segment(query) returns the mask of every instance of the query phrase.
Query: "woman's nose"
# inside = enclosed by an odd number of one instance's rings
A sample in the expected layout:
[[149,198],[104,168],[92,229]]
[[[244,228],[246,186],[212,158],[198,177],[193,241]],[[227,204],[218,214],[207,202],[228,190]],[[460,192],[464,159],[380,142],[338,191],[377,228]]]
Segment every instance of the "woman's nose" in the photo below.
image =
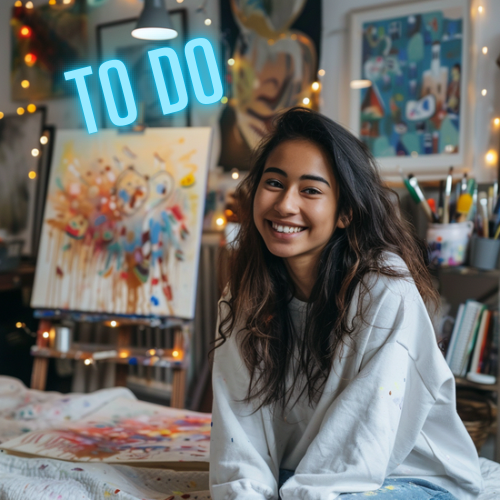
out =
[[274,207],[276,211],[282,215],[287,215],[292,214],[297,212],[299,207],[298,204],[297,194],[292,190],[284,190],[281,194],[276,202]]

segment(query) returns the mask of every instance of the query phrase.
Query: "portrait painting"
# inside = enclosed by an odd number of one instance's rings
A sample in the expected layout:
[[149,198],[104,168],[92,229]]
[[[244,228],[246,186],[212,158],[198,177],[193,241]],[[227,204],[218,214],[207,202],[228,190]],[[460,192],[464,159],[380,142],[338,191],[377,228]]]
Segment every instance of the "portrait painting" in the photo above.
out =
[[225,96],[229,98],[220,118],[221,142],[221,152],[219,163],[227,171],[233,168],[248,169],[252,152],[260,141],[271,129],[273,119],[281,112],[305,102],[313,102],[311,85],[316,80],[321,30],[321,2],[316,0],[271,0],[259,3],[248,0],[221,0],[222,49],[225,71]]

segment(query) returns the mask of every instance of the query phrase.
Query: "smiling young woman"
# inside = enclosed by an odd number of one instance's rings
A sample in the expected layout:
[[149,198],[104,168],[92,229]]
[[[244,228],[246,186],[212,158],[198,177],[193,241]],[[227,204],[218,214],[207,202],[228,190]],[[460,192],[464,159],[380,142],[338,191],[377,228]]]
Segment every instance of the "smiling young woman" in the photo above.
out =
[[214,400],[210,468],[210,486],[213,500],[274,499],[350,499],[358,492],[369,492],[369,496],[396,499],[474,499],[483,487],[475,448],[456,412],[454,379],[437,345],[427,309],[438,304],[426,264],[426,249],[401,217],[390,190],[383,185],[372,157],[365,145],[329,118],[302,108],[293,108],[280,117],[271,135],[260,146],[251,172],[238,188],[240,231],[231,259],[228,285],[220,301],[213,371]]

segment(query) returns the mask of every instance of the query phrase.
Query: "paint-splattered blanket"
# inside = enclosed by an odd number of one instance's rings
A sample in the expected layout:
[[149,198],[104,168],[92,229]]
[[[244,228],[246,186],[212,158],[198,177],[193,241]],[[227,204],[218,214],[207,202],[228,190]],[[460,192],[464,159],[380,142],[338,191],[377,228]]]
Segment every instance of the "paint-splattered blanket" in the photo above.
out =
[[[23,458],[0,453],[0,500],[23,500],[27,499],[54,500],[80,499],[85,500],[178,500],[182,499],[197,500],[209,500],[208,472],[185,472],[99,463],[75,463],[43,458]],[[0,443],[30,431],[58,427],[64,422],[81,419],[92,414],[111,400],[119,398],[129,398],[132,404],[136,398],[129,390],[122,388],[107,389],[84,395],[74,394],[68,395],[30,390],[16,379],[0,376]],[[485,490],[478,500],[498,500],[500,496],[500,464],[481,458],[480,463],[485,483]]]
[[[34,498],[38,500],[94,499],[139,500],[177,500],[182,499],[209,500],[208,472],[185,472],[99,463],[74,463],[53,459],[17,457],[0,452],[0,500],[22,500]],[[66,395],[27,389],[21,382],[13,378],[0,376],[0,443],[32,431],[61,427],[72,421],[87,418],[114,399],[128,398],[132,406],[137,398],[126,388],[106,389],[89,394],[74,394]]]

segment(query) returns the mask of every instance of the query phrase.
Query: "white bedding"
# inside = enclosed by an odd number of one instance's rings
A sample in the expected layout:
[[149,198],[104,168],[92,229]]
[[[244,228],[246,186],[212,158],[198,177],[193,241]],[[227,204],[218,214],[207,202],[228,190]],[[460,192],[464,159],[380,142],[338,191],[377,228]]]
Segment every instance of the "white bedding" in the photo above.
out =
[[[178,500],[182,499],[197,500],[209,500],[208,472],[177,472],[168,470],[109,465],[105,464],[73,463],[49,459],[16,457],[0,452],[0,500],[64,500],[68,499],[95,500]],[[66,395],[30,390],[16,379],[0,376],[0,443],[31,430],[56,427],[62,422],[75,420],[91,414],[104,404],[117,397],[137,398],[126,388],[107,389],[88,394],[76,394]],[[480,462],[486,489],[478,500],[500,500],[500,464],[481,458]]]

